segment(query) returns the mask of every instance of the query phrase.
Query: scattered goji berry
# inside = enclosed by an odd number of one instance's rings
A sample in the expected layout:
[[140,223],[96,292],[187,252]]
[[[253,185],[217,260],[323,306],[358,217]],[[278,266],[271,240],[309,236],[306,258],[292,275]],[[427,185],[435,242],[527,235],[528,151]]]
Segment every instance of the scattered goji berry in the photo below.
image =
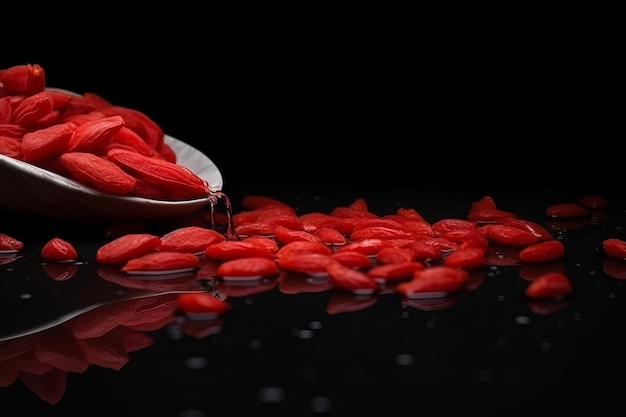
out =
[[467,247],[461,248],[450,253],[445,257],[443,262],[445,266],[467,269],[471,269],[480,268],[485,266],[485,249],[476,247],[469,246]]
[[462,291],[469,279],[469,275],[467,271],[463,269],[442,265],[416,270],[411,280],[406,282],[399,283],[396,289],[402,295],[410,299],[417,298],[434,298],[447,296],[448,294]]
[[193,254],[185,252],[178,252],[156,251],[129,260],[121,267],[121,271],[131,274],[136,274],[140,275],[144,274],[161,273],[177,273],[189,271],[200,268],[199,258]]
[[0,233],[0,253],[13,253],[20,252],[24,247],[24,243],[21,241],[13,237],[3,233]]
[[480,229],[489,240],[502,245],[515,246],[525,246],[537,243],[541,240],[537,235],[530,231],[502,224],[486,224],[480,227]]
[[179,295],[176,305],[177,309],[191,318],[198,319],[208,319],[215,318],[233,309],[232,307],[228,302],[219,299],[210,293],[204,292],[198,292],[196,293],[184,293]]
[[278,273],[278,266],[272,259],[265,257],[241,257],[239,258],[225,261],[219,265],[216,271],[216,275],[226,280],[246,280],[257,279]]
[[423,263],[416,261],[403,261],[401,262],[395,262],[374,266],[365,273],[378,284],[385,284],[383,283],[412,279],[414,272],[426,268]]
[[562,259],[565,253],[565,247],[561,240],[549,240],[527,246],[519,251],[519,259],[523,262],[544,262]]
[[203,254],[207,247],[212,244],[226,240],[225,236],[216,230],[195,226],[188,226],[175,229],[161,236],[159,245],[156,250],[163,251],[167,251],[186,252],[196,254]]
[[603,240],[602,245],[603,250],[606,255],[615,258],[622,259],[626,259],[626,241],[618,238],[610,238]]
[[74,246],[69,242],[60,238],[56,237],[46,242],[42,248],[40,253],[41,259],[59,262],[72,262],[78,259],[78,254]]
[[330,254],[331,258],[337,261],[345,266],[355,269],[361,269],[363,270],[368,269],[373,266],[372,260],[369,256],[362,253],[358,251],[352,250],[347,250],[343,251],[337,251]]
[[331,227],[318,227],[311,233],[316,237],[320,239],[324,244],[329,245],[343,245],[347,243],[346,237],[340,233],[335,229]]
[[149,233],[131,233],[117,238],[99,247],[96,253],[96,262],[103,264],[122,264],[131,259],[156,251],[161,241],[160,237]]
[[332,259],[329,254],[311,253],[291,253],[280,257],[276,260],[278,267],[283,270],[293,272],[315,276],[327,275],[326,267]]
[[569,202],[564,202],[551,205],[545,211],[545,216],[553,218],[569,218],[584,217],[591,216],[591,211],[585,207],[577,203]]
[[214,259],[223,261],[246,257],[247,258],[253,257],[254,258],[261,257],[270,259],[274,259],[274,255],[266,246],[247,240],[236,241],[234,240],[224,240],[224,241],[213,243],[206,248],[204,252],[204,256]]
[[321,239],[313,234],[304,230],[293,230],[283,226],[279,225],[274,227],[274,234],[275,238],[278,242],[282,244],[286,244],[290,242],[301,240],[323,243]]
[[526,287],[525,292],[526,297],[533,299],[553,299],[558,300],[563,299],[569,296],[573,293],[573,289],[570,280],[564,273],[558,272],[549,272],[539,276]]
[[327,264],[327,272],[330,279],[333,283],[335,288],[357,294],[374,294],[378,289],[378,284],[364,272],[346,266],[335,260],[333,260]]

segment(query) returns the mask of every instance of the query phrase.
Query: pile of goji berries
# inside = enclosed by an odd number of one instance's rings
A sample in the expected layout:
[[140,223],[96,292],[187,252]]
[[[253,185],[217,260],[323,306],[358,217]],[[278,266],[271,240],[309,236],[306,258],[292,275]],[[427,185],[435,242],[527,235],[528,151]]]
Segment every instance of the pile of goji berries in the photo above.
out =
[[[296,274],[328,280],[329,289],[357,294],[372,294],[393,291],[408,299],[445,297],[468,289],[470,272],[492,265],[542,264],[561,259],[567,255],[564,244],[538,223],[520,218],[513,213],[499,209],[490,195],[472,203],[465,218],[445,218],[429,223],[414,209],[401,207],[394,213],[381,216],[370,211],[365,199],[358,199],[345,206],[336,207],[328,213],[314,212],[298,214],[294,208],[270,196],[250,195],[243,198],[241,211],[231,216],[238,240],[227,239],[224,234],[206,226],[194,225],[179,226],[164,234],[130,233],[113,238],[97,250],[95,261],[100,264],[114,266],[123,274],[138,275],[166,274],[196,271],[209,261],[217,265],[211,273],[216,280],[258,281],[263,278],[277,277],[280,281],[285,274]],[[524,296],[532,300],[563,300],[573,293],[572,283],[564,272],[546,271],[531,279]],[[608,201],[600,195],[587,195],[575,203],[566,202],[548,207],[545,212],[546,217],[564,219],[591,216],[595,209],[607,209]],[[194,314],[227,312],[231,307],[209,293],[193,293],[181,297],[180,310]],[[48,261],[72,262],[78,255],[69,242],[54,237],[41,249],[41,257]],[[604,252],[608,257],[626,260],[626,241],[614,237],[603,241]],[[23,243],[0,233],[0,253],[18,252],[23,249]],[[509,258],[505,263],[493,254],[493,246],[510,248]]]
[[101,192],[122,196],[133,196],[164,200],[183,200],[208,197],[210,185],[187,168],[176,163],[176,155],[164,139],[164,133],[158,124],[138,110],[111,104],[95,93],[75,94],[65,91],[46,87],[44,69],[40,66],[27,64],[0,69],[0,154],[35,165],[74,180]]

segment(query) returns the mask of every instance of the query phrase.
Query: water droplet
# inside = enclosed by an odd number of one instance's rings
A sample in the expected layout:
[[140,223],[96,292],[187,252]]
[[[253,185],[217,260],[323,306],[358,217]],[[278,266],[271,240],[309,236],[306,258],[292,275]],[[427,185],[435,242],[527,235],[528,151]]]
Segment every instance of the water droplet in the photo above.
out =
[[201,369],[205,368],[208,364],[208,362],[206,358],[200,357],[189,357],[191,358],[187,358],[184,362],[184,366],[188,369]]
[[299,330],[297,333],[297,337],[301,338],[302,339],[312,339],[314,336],[314,332],[310,330]]
[[314,330],[318,330],[322,328],[322,323],[319,321],[314,321],[310,323],[309,327]]
[[325,413],[331,411],[332,407],[332,400],[327,397],[319,396],[311,398],[310,403],[310,411],[317,413]]
[[260,389],[257,394],[257,398],[262,402],[267,403],[278,403],[284,401],[285,397],[285,393],[284,389],[279,387],[270,386],[266,387]]
[[32,295],[27,293],[24,293],[19,296],[20,299],[28,299],[32,298]]
[[413,365],[415,362],[415,356],[411,354],[398,354],[396,357],[396,362],[397,364],[402,366]]

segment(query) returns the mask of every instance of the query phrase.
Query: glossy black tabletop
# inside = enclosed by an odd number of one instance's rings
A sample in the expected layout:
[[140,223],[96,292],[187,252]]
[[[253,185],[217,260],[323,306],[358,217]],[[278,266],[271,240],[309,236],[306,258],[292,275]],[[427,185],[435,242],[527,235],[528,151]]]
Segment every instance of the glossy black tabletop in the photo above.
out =
[[[1,67],[29,63],[42,64],[48,85],[80,93],[93,92],[114,104],[140,110],[160,125],[166,133],[205,152],[221,171],[235,214],[247,194],[267,195],[284,201],[301,213],[332,210],[363,197],[372,212],[386,216],[401,207],[415,208],[427,221],[466,217],[471,203],[489,194],[500,208],[543,225],[565,244],[566,257],[550,267],[565,271],[573,282],[574,294],[564,302],[530,303],[522,294],[537,270],[519,265],[492,265],[472,273],[471,289],[445,299],[406,300],[391,291],[364,297],[331,289],[326,282],[295,277],[263,281],[254,286],[212,285],[205,279],[138,280],[99,267],[94,261],[97,248],[110,237],[111,224],[75,224],[22,213],[0,212],[0,232],[21,239],[26,245],[19,257],[0,257],[0,414],[45,417],[76,415],[200,417],[248,412],[278,416],[350,416],[375,413],[438,416],[555,416],[592,409],[595,415],[621,415],[624,385],[625,263],[604,257],[600,242],[609,237],[625,238],[626,195],[623,191],[623,154],[615,149],[615,132],[621,131],[621,117],[613,103],[614,81],[597,51],[606,42],[572,42],[572,60],[564,60],[552,43],[539,41],[546,50],[539,56],[535,47],[518,48],[505,38],[500,45],[470,40],[466,30],[446,44],[414,43],[414,36],[379,40],[380,32],[364,37],[371,27],[339,40],[332,30],[326,43],[317,40],[321,27],[306,28],[308,42],[279,30],[275,39],[257,31],[228,42],[236,29],[216,37],[186,32],[178,40],[169,26],[141,17],[148,27],[137,38],[115,22],[89,33],[92,49],[66,45],[86,29],[74,26],[52,47],[49,42],[7,43]],[[174,313],[174,305],[179,292],[209,291],[226,298],[234,309],[218,320],[188,322]],[[574,201],[588,193],[604,193],[610,202],[608,210],[587,218],[555,223],[543,214],[549,204]],[[44,242],[56,235],[73,243],[81,255],[80,263],[60,266],[42,262],[38,254]],[[126,28],[136,33],[136,17],[127,15]],[[191,28],[204,33],[204,13]],[[146,226],[162,231],[171,225],[159,223]],[[198,65],[198,50],[210,64]],[[180,46],[193,40],[192,54]]]
[[[300,213],[331,210],[363,197],[372,212],[382,215],[395,212],[399,207],[413,208],[430,222],[446,218],[465,218],[471,203],[489,194],[500,208],[543,225],[565,244],[566,257],[551,268],[562,269],[571,279],[575,294],[563,302],[530,302],[522,292],[538,271],[519,265],[491,265],[471,273],[471,290],[439,299],[409,300],[392,291],[362,296],[334,289],[324,281],[298,276],[260,281],[253,285],[206,285],[213,281],[192,276],[162,280],[139,279],[108,272],[94,262],[95,251],[105,240],[111,224],[76,225],[8,213],[3,218],[3,232],[22,238],[26,247],[17,259],[5,258],[0,268],[1,325],[0,344],[0,398],[4,410],[20,410],[20,415],[65,416],[81,412],[123,416],[150,415],[185,417],[239,412],[270,413],[274,415],[352,415],[369,412],[425,413],[429,415],[559,415],[586,407],[609,416],[622,402],[624,362],[625,287],[626,263],[605,257],[600,242],[609,237],[623,238],[626,219],[624,199],[617,194],[607,195],[611,207],[589,218],[560,221],[545,218],[544,210],[551,204],[580,198],[576,192],[550,189],[518,190],[495,188],[429,188],[320,183],[293,187],[252,183],[225,189],[236,213],[245,194],[269,195],[293,206]],[[173,307],[179,292],[210,291],[228,301],[234,309],[216,320],[188,321],[176,314]],[[53,235],[61,235],[76,245],[82,262],[55,268],[39,259],[40,246]]]

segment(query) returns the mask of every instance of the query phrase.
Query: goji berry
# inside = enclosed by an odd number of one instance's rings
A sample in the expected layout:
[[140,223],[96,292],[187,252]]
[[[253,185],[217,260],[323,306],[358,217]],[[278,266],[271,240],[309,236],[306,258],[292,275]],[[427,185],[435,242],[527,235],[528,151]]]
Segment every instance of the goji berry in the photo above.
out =
[[608,256],[615,258],[622,259],[626,259],[626,241],[618,238],[610,238],[603,240],[602,245],[604,253]]
[[343,251],[339,251],[331,253],[330,256],[333,259],[339,262],[345,266],[356,269],[367,269],[373,266],[372,261],[369,256],[357,251],[351,250],[347,250]]
[[296,240],[285,244],[281,246],[275,254],[277,258],[293,253],[318,253],[327,255],[331,254],[332,250],[330,247],[321,242],[317,241],[300,240]]
[[415,260],[415,254],[413,250],[409,247],[398,247],[393,246],[389,247],[383,248],[376,254],[376,261],[382,264],[400,262],[410,262]]
[[480,227],[481,232],[491,241],[502,245],[515,246],[526,246],[531,244],[538,243],[541,239],[537,235],[530,231],[502,224],[486,224]]
[[144,275],[151,275],[154,273],[178,273],[190,271],[200,267],[199,258],[193,254],[184,252],[173,252],[159,251],[149,253],[129,260],[121,267],[121,271],[131,274]]
[[117,238],[101,246],[96,253],[96,262],[103,264],[122,264],[131,259],[156,251],[161,241],[159,236],[147,233],[131,233]]
[[445,257],[443,262],[445,266],[467,269],[473,269],[485,266],[485,249],[481,248],[468,246],[452,252]]
[[171,194],[173,199],[182,199],[203,198],[207,196],[209,192],[209,187],[208,183],[190,170],[184,166],[173,163],[160,158],[149,157],[136,152],[123,149],[112,149],[107,152],[107,158],[135,177],[150,183],[164,187]]
[[519,259],[523,262],[544,262],[562,259],[565,253],[565,249],[563,243],[558,240],[549,240],[527,246],[519,252]]
[[22,145],[22,141],[16,138],[5,136],[0,135],[0,155],[4,155],[10,157],[14,159],[21,160],[23,159]]
[[235,226],[235,231],[237,235],[241,237],[258,236],[263,236],[268,237],[274,235],[274,231],[275,225],[269,222],[261,221],[256,221],[252,222],[249,222]]
[[110,116],[88,121],[76,127],[70,139],[65,151],[68,152],[84,152],[97,153],[105,144],[109,143],[117,132],[119,132],[124,125],[124,119],[120,116]]
[[477,226],[476,222],[464,219],[450,218],[445,218],[437,221],[433,223],[431,227],[433,231],[436,235],[440,235],[451,231],[455,231],[461,229],[475,229]]
[[335,288],[357,294],[370,294],[375,293],[378,289],[378,284],[364,272],[346,266],[337,261],[334,260],[328,263],[327,268],[327,272],[330,279],[333,283]]
[[499,221],[500,224],[528,231],[537,237],[539,241],[549,240],[554,239],[552,235],[546,228],[539,224],[535,222],[529,220],[517,218],[507,218]]
[[222,314],[232,310],[232,306],[227,302],[219,299],[212,294],[205,292],[199,292],[197,293],[184,293],[179,295],[176,306],[179,311],[190,316],[190,318],[205,319],[214,318],[219,316]]
[[476,201],[472,202],[469,211],[470,213],[475,211],[486,210],[492,210],[497,209],[495,201],[492,196],[483,196],[482,198]]
[[51,98],[47,92],[43,91],[38,93],[28,96],[21,101],[14,110],[11,116],[10,123],[25,126],[31,125],[50,114],[53,109],[53,103]]
[[411,231],[395,228],[380,226],[370,226],[357,229],[355,224],[355,228],[350,235],[351,240],[380,239],[384,240],[393,239],[409,239],[415,236]]
[[577,203],[569,202],[564,202],[551,205],[545,211],[545,216],[553,218],[569,218],[584,217],[591,216],[591,211],[585,207]]
[[426,268],[423,263],[416,261],[403,261],[401,262],[395,262],[374,266],[367,271],[366,274],[377,283],[382,284],[389,282],[412,279],[414,272]]
[[24,247],[24,243],[22,241],[3,233],[0,233],[0,253],[13,253],[21,251]]
[[45,87],[45,72],[43,67],[38,64],[22,64],[0,69],[0,96],[3,90],[9,95],[22,95],[29,96],[44,91]]
[[107,160],[94,154],[86,152],[67,152],[62,154],[59,158],[60,163],[69,173],[76,180],[101,192],[117,195],[126,195],[131,193],[135,187],[136,181],[135,177],[127,173],[114,163]]
[[467,215],[467,219],[471,221],[482,222],[497,222],[503,219],[512,218],[517,217],[511,212],[499,209],[476,209],[471,211]]
[[526,287],[525,292],[526,297],[533,299],[554,299],[559,300],[568,297],[573,293],[573,289],[570,280],[564,273],[558,272],[549,272],[539,276]]
[[257,279],[278,273],[278,266],[273,260],[266,257],[243,257],[225,261],[219,265],[216,271],[216,275],[226,280],[244,280]]
[[321,239],[313,234],[309,232],[302,230],[293,230],[283,226],[278,225],[274,227],[274,234],[275,238],[278,242],[282,244],[286,244],[294,241],[303,240],[315,242],[323,243]]
[[370,239],[364,239],[356,241],[352,241],[336,249],[336,252],[345,251],[357,251],[369,256],[375,256],[383,248],[392,246],[390,245],[392,244],[385,240],[376,238]]
[[67,241],[57,237],[55,237],[46,242],[42,248],[40,254],[41,258],[48,260],[59,262],[71,262],[77,260],[78,254],[74,246]]
[[335,229],[331,227],[320,227],[315,229],[312,233],[315,237],[319,238],[324,244],[329,245],[343,245],[347,243],[346,237],[340,233]]
[[417,298],[433,298],[446,296],[450,293],[454,293],[463,290],[469,278],[469,274],[466,270],[450,266],[440,265],[416,270],[411,280],[406,282],[399,283],[396,288],[397,292],[410,299]]
[[224,235],[215,230],[196,226],[187,226],[175,229],[161,236],[159,245],[156,250],[163,251],[169,251],[186,252],[196,254],[203,254],[207,247],[211,244],[227,240]]
[[279,257],[276,261],[278,266],[283,270],[293,272],[315,276],[327,275],[327,271],[326,268],[331,259],[330,255],[317,253],[293,253]]
[[206,248],[204,252],[204,256],[214,259],[223,261],[247,257],[251,257],[255,258],[260,257],[271,259],[273,259],[274,255],[266,246],[247,240],[236,241],[234,240],[224,240],[224,241],[213,243]]
[[59,123],[51,126],[26,133],[21,140],[22,148],[23,160],[36,164],[56,158],[63,154],[75,129],[74,125],[70,123]]

